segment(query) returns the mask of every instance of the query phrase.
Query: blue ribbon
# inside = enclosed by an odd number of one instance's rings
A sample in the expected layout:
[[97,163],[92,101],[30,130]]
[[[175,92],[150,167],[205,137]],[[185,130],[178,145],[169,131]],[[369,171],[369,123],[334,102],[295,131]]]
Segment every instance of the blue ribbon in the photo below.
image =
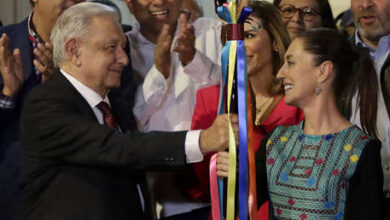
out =
[[[248,154],[247,113],[247,90],[246,57],[244,45],[244,41],[239,39],[237,49],[237,58],[236,62],[237,66],[237,85],[238,93],[239,133],[239,189],[240,219],[245,220],[248,218],[247,188],[248,184],[247,175],[248,171],[248,167],[247,163],[248,159]],[[222,68],[222,84],[220,87],[219,114],[223,114],[225,109],[224,110],[225,103],[224,90],[226,83],[228,67],[229,54],[231,43],[229,40],[222,50],[221,62]],[[229,10],[223,6],[219,6],[217,10],[220,17],[231,25],[232,21]],[[221,219],[223,219],[223,179],[218,178],[218,186],[220,206],[220,211]],[[251,13],[252,9],[244,7],[237,22],[239,23],[243,23]]]
[[[222,85],[220,85],[220,91],[219,110],[219,114],[223,114],[225,109],[224,107],[225,105],[225,99],[224,89],[226,84],[228,67],[229,54],[231,43],[232,42],[227,42],[223,48],[222,51],[221,61],[222,69]],[[223,210],[224,194],[223,196],[224,190],[224,185],[223,180],[222,178],[218,178],[218,190],[220,206],[220,213],[221,219],[224,219]],[[231,23],[231,16],[229,11],[226,7],[222,6],[218,6],[217,11],[220,17],[229,23]]]
[[[248,175],[248,130],[247,111],[248,113],[247,104],[247,78],[246,59],[246,55],[243,40],[238,40],[237,49],[237,79],[238,101],[239,131],[239,215],[240,219],[244,220],[248,219]],[[238,20],[238,23],[243,23],[245,21],[252,11],[252,9],[244,7],[242,11]]]

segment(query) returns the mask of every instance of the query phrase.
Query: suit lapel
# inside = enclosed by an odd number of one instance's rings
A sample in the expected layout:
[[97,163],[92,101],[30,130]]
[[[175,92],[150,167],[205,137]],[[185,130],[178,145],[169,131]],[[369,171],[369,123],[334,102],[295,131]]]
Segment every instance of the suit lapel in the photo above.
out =
[[82,96],[73,86],[65,77],[61,72],[57,72],[52,78],[52,80],[56,80],[62,89],[58,89],[65,95],[63,96],[68,96],[73,98],[77,104],[82,115],[92,120],[98,121],[92,109],[88,103]]

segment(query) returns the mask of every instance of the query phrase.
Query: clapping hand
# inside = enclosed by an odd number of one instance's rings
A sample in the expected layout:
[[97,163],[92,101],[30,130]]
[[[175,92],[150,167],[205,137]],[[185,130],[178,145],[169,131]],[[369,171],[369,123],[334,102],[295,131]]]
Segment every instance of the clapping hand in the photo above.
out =
[[9,40],[8,36],[4,33],[0,39],[0,70],[4,85],[2,91],[3,95],[9,96],[11,97],[16,95],[16,94],[22,86],[24,82],[24,73],[22,64],[21,59],[21,53],[19,49],[15,49],[12,54],[9,50]]
[[155,63],[157,70],[161,72],[165,78],[168,78],[170,74],[171,60],[171,51],[170,51],[173,39],[171,28],[169,24],[164,24],[158,37],[157,42],[155,49],[154,56]]
[[177,45],[174,46],[173,51],[179,53],[179,59],[181,62],[183,66],[184,66],[191,62],[195,55],[196,50],[195,47],[195,37],[194,26],[190,23],[189,18],[186,13],[181,13],[180,15],[179,22],[180,20],[179,29],[179,34],[177,40]]
[[53,53],[52,55],[53,48],[51,44],[47,42],[44,44],[39,43],[37,47],[37,48],[34,49],[34,55],[38,58],[33,61],[35,68],[39,70],[39,71],[42,75],[42,80],[43,82],[59,70],[55,66],[53,60]]

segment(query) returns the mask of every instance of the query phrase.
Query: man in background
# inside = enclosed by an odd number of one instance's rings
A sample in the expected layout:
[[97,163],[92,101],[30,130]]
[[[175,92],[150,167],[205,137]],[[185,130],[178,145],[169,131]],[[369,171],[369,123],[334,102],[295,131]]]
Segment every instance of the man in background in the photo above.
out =
[[[381,153],[382,165],[384,176],[385,207],[386,213],[386,219],[390,219],[390,118],[389,120],[390,112],[390,0],[351,0],[351,9],[354,15],[354,19],[357,29],[354,36],[354,41],[356,45],[367,48],[369,49],[371,57],[374,62],[377,73],[380,88],[378,96],[378,114],[377,123],[378,135],[382,145]],[[359,111],[353,105],[352,118],[351,120],[356,124],[360,124]]]
[[[133,111],[139,127],[140,131],[151,131],[155,130],[166,131],[190,130],[193,111],[196,100],[196,91],[200,88],[218,84],[221,76],[220,58],[222,46],[220,42],[220,34],[222,23],[217,19],[199,18],[192,23],[195,13],[192,9],[182,10],[183,2],[187,5],[187,1],[177,0],[125,0],[131,12],[138,22],[133,25],[133,30],[126,33],[130,40],[130,55],[133,69],[139,85],[136,93],[135,104]],[[176,173],[165,172],[153,174],[147,177],[152,189],[152,195],[162,206],[161,216],[166,217],[185,213],[209,206],[209,202],[198,199],[193,199],[185,193],[178,190],[179,186],[174,181]],[[187,213],[196,219],[201,217]],[[198,6],[193,1],[189,6]],[[208,208],[203,215],[208,216]],[[190,216],[182,217],[188,219]]]

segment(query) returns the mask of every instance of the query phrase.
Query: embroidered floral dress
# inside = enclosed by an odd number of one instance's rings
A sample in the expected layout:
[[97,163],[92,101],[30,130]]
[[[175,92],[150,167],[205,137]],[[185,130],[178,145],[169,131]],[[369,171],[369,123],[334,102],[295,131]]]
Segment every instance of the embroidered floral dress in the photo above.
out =
[[270,197],[270,219],[381,219],[383,175],[381,171],[380,152],[380,141],[368,136],[356,126],[349,127],[337,133],[324,135],[308,135],[303,132],[303,122],[296,126],[279,126],[266,138],[261,143],[267,147],[261,147],[256,156],[257,162],[257,178],[259,205]]

